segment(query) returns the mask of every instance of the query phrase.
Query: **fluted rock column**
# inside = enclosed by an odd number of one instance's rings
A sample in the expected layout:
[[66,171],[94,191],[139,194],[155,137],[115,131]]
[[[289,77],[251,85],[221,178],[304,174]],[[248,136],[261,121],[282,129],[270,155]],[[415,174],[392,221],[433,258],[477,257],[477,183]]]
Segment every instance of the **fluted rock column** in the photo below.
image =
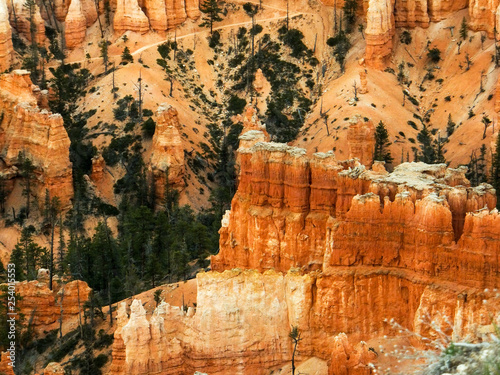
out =
[[11,27],[9,21],[9,15],[6,0],[0,0],[0,73],[8,69],[12,62],[13,47],[11,38],[12,36],[12,32]]
[[391,0],[370,0],[367,15],[366,42],[366,48],[365,59],[368,66],[380,69],[384,68],[384,60],[392,53],[392,37],[394,34],[394,29],[393,8]]
[[79,46],[84,40],[86,35],[87,20],[83,11],[82,6],[80,0],[72,0],[68,12],[66,19],[65,28],[65,34],[66,46],[69,50]]
[[127,31],[137,32],[144,35],[149,29],[149,20],[139,6],[137,0],[117,0],[117,7],[113,22],[114,31],[116,35],[120,35]]

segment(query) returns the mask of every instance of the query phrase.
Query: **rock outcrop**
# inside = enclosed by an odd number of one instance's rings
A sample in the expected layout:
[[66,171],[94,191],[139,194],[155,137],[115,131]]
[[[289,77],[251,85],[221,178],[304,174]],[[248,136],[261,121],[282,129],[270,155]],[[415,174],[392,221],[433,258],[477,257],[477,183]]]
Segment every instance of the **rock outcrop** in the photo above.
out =
[[385,59],[392,53],[392,40],[395,30],[395,25],[392,0],[370,0],[367,12],[367,25],[365,34],[366,36],[366,46],[365,59],[367,66],[373,67],[381,70],[385,65]]
[[9,69],[12,63],[13,52],[12,37],[12,32],[11,27],[9,21],[9,14],[6,2],[6,0],[0,0],[0,73],[4,72],[5,70]]
[[187,16],[185,6],[185,0],[166,0],[167,21],[170,28],[174,28],[179,25],[186,20]]
[[10,362],[9,357],[8,359],[9,353],[7,352],[3,352],[1,353],[0,366],[0,373],[4,373],[6,375],[15,375],[14,370],[13,372],[13,367],[8,365]]
[[168,29],[168,25],[166,7],[165,0],[144,0],[144,6],[146,15],[153,30],[158,32],[163,33]]
[[468,26],[471,30],[478,31],[486,31],[489,37],[492,38],[494,37],[494,30],[496,25],[497,13],[498,6],[500,5],[500,0],[469,0],[469,10],[470,20]]
[[[340,162],[331,154],[316,154],[311,158],[306,157],[304,150],[273,143],[258,143],[248,149],[240,149],[240,185],[232,204],[232,210],[227,214],[220,232],[220,253],[212,259],[212,268],[219,271],[239,267],[263,270],[274,268],[285,272],[292,267],[302,267],[306,270],[321,269],[325,271],[333,267],[360,265],[380,265],[410,269],[426,276],[438,276],[443,279],[456,281],[455,270],[470,267],[479,270],[475,276],[463,281],[466,286],[482,287],[494,285],[497,281],[485,257],[500,246],[499,236],[488,236],[500,222],[495,211],[486,214],[482,221],[475,219],[477,214],[470,213],[485,207],[491,210],[496,206],[495,192],[488,184],[473,188],[462,185],[453,187],[449,184],[465,183],[464,170],[446,169],[446,165],[428,165],[421,163],[403,163],[390,174],[381,169],[368,171],[354,161]],[[484,247],[468,245],[480,236]],[[433,249],[438,246],[444,250],[435,255]],[[454,264],[453,269],[444,264]]]
[[178,117],[177,109],[165,103],[159,106],[156,113],[156,127],[152,142],[152,146],[151,157],[149,167],[155,182],[155,192],[157,200],[161,201],[165,195],[165,189],[168,183],[171,188],[180,189],[184,188],[185,184],[183,178],[185,173],[184,158],[184,150],[180,134],[181,128]]
[[347,138],[349,149],[349,157],[358,159],[360,163],[368,167],[372,166],[373,160],[373,156],[375,144],[375,128],[372,122],[366,118],[362,118],[359,114],[350,119],[350,124],[348,129]]
[[65,23],[65,41],[67,49],[72,49],[78,47],[85,40],[87,25],[87,18],[86,18],[82,8],[82,4],[80,0],[72,0],[67,15]]
[[467,8],[469,0],[428,0],[428,11],[430,18],[431,22],[438,22],[444,19],[454,12]]
[[199,18],[201,14],[199,7],[199,0],[185,0],[186,13],[188,18],[195,20]]
[[[14,9],[10,9],[10,21],[11,27],[15,28],[17,32],[23,35],[27,40],[31,42],[32,36],[30,29],[30,13],[29,8],[25,6],[25,0],[14,0],[12,6],[13,4]],[[36,43],[42,45],[45,41],[45,26],[44,21],[40,13],[39,7],[35,3],[33,11],[33,21],[35,26],[35,30],[34,34]]]
[[138,4],[137,0],[117,0],[117,6],[113,21],[114,33],[118,36],[127,31],[137,32],[143,34],[149,31],[149,23],[148,19]]
[[0,113],[2,113],[0,125],[0,152],[3,162],[3,172],[13,177],[18,176],[17,170],[19,153],[23,153],[30,158],[35,168],[36,181],[32,192],[41,199],[48,190],[51,197],[58,196],[63,207],[67,207],[73,195],[72,174],[72,168],[69,156],[70,141],[63,125],[63,120],[60,115],[51,113],[46,110],[41,110],[37,105],[38,99],[33,93],[34,87],[29,77],[29,72],[17,70],[10,74],[0,75]]
[[395,0],[394,13],[395,23],[396,27],[408,27],[412,28],[417,27],[428,28],[430,19],[428,13],[428,0]]
[[64,284],[55,283],[55,287],[52,292],[48,287],[49,284],[35,280],[29,282],[25,281],[16,284],[16,291],[22,298],[18,303],[21,312],[27,318],[32,320],[32,327],[35,333],[41,333],[59,328],[59,319],[61,315],[61,305],[62,303],[63,323],[75,323],[78,316],[83,313],[83,305],[88,299],[91,290],[84,281],[75,280]]

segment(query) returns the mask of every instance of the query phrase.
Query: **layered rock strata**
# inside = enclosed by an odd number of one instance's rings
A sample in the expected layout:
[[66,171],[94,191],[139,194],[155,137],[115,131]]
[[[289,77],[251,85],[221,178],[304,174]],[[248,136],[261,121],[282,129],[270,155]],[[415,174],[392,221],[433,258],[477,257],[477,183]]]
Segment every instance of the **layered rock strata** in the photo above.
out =
[[165,197],[165,187],[169,184],[171,188],[182,189],[185,185],[183,177],[185,173],[184,158],[184,150],[180,134],[181,128],[178,117],[177,109],[165,103],[157,108],[156,117],[156,127],[152,142],[151,155],[149,167],[155,183],[155,195],[160,202]]
[[[358,159],[360,163],[368,167],[372,166],[373,160],[373,156],[375,145],[375,128],[370,119],[362,118],[359,114],[350,119],[349,126],[347,134],[347,138],[349,150],[349,157]],[[365,89],[366,87],[366,80],[365,82]]]
[[489,37],[492,38],[494,37],[494,30],[496,26],[497,22],[497,11],[500,4],[500,0],[469,0],[469,12],[470,20],[468,24],[469,28],[476,31],[486,31]]
[[3,172],[12,177],[18,176],[19,154],[23,154],[30,159],[35,167],[36,182],[34,183],[33,194],[43,198],[47,189],[51,197],[58,196],[63,206],[67,207],[73,195],[72,174],[72,167],[69,157],[69,151],[70,141],[63,125],[63,120],[60,115],[51,113],[46,110],[42,110],[37,106],[38,100],[32,91],[37,86],[33,86],[27,71],[14,71],[13,73],[0,75],[0,111],[1,115],[0,130],[0,153],[3,163]]
[[87,25],[87,19],[83,11],[82,4],[79,0],[72,0],[66,17],[65,26],[65,41],[67,49],[72,49],[78,47],[85,40]]
[[[10,13],[10,21],[11,27],[15,28],[17,32],[23,35],[27,40],[31,42],[32,36],[30,25],[30,10],[25,4],[25,0],[15,0],[9,5],[11,6]],[[45,26],[44,21],[40,13],[39,7],[35,3],[33,10],[33,22],[35,26],[34,34],[36,43],[40,45],[44,43],[46,38],[45,33]]]
[[6,0],[0,0],[0,74],[11,67],[13,53],[12,36],[12,32],[11,27],[9,21],[9,14],[6,2]]
[[[220,253],[212,259],[212,268],[219,271],[239,267],[264,270],[273,268],[285,272],[292,267],[302,267],[306,270],[321,269],[326,272],[329,268],[339,266],[382,266],[410,269],[428,276],[454,281],[458,270],[473,268],[477,271],[476,276],[463,279],[464,285],[479,287],[494,286],[497,281],[491,262],[486,260],[500,247],[500,221],[497,211],[473,213],[484,208],[492,210],[496,204],[495,191],[488,185],[470,188],[462,170],[447,169],[445,165],[427,165],[423,163],[403,163],[390,174],[379,168],[370,172],[354,161],[340,162],[331,154],[316,154],[308,158],[304,150],[274,143],[258,143],[251,147],[239,150],[241,163],[240,185],[221,229]],[[484,245],[470,247],[470,243],[475,240]],[[490,236],[496,229],[499,235]],[[435,247],[442,249],[435,255]]]
[[428,13],[428,0],[395,0],[394,13],[395,11],[395,23],[396,27],[408,27],[412,28],[417,27],[428,28],[430,19]]
[[55,287],[53,291],[48,288],[48,284],[44,282],[35,281],[16,283],[16,292],[23,298],[18,301],[18,306],[21,312],[26,318],[31,320],[31,326],[34,332],[38,334],[58,328],[62,310],[63,323],[74,320],[83,314],[83,305],[88,299],[91,290],[84,281],[75,280],[64,284],[55,283]]
[[136,0],[118,0],[113,22],[114,31],[116,35],[120,35],[127,31],[131,31],[143,34],[149,31],[149,20],[139,6]]
[[395,24],[392,0],[370,0],[366,16],[367,22],[366,33],[366,44],[365,59],[367,66],[373,67],[381,70],[385,64],[385,60],[392,52],[392,38],[395,32]]

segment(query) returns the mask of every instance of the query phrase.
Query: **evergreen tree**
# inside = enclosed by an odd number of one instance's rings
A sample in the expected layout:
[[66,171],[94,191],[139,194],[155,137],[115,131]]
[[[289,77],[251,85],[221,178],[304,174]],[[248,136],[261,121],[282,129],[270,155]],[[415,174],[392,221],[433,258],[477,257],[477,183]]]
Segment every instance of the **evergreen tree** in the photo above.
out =
[[451,115],[452,114],[449,114],[448,119],[446,130],[448,137],[452,135],[455,129],[456,125],[453,121]]
[[496,190],[497,198],[497,208],[500,208],[500,131],[497,137],[495,151],[492,158],[492,162],[491,173],[490,177],[491,183]]
[[374,160],[379,161],[383,161],[388,164],[392,163],[393,159],[389,150],[389,146],[391,145],[389,138],[388,132],[383,122],[381,120],[375,130],[375,141]]
[[16,273],[16,281],[31,280],[36,279],[38,269],[47,266],[47,249],[40,246],[33,241],[32,237],[35,231],[34,226],[30,226],[23,228],[20,238],[13,250],[11,255],[10,262],[16,265],[15,271]]
[[353,31],[353,28],[356,22],[356,13],[358,4],[356,0],[346,0],[344,4],[343,10],[344,14],[344,18],[346,22],[346,32],[349,33]]
[[26,217],[28,218],[30,214],[31,206],[31,196],[33,184],[35,183],[35,174],[34,176],[35,167],[32,162],[30,158],[26,157],[25,153],[20,151],[18,157],[20,165],[21,175],[24,180],[23,186],[24,185],[22,194],[26,197]]
[[339,65],[342,73],[345,71],[345,62],[346,56],[348,52],[351,47],[351,44],[345,32],[341,30],[334,36],[328,39],[327,44],[331,47],[333,47],[333,54],[336,60]]
[[164,79],[170,81],[170,91],[169,95],[172,96],[173,90],[173,72],[168,63],[167,60],[171,60],[169,54],[171,50],[171,43],[167,42],[162,44],[157,47],[157,49],[161,57],[161,59],[157,59],[157,64],[163,68],[167,77]]
[[0,175],[0,215],[3,215],[5,212],[5,205],[8,194],[5,181],[6,179],[4,175]]
[[420,145],[420,151],[418,154],[418,161],[424,162],[428,164],[434,164],[436,161],[436,153],[433,144],[432,136],[430,132],[425,125],[422,130],[417,134],[417,139]]
[[30,70],[33,83],[38,84],[39,72],[38,73],[39,53],[39,48],[36,39],[36,34],[37,30],[35,22],[35,14],[37,9],[37,5],[35,0],[26,0],[23,6],[28,10],[28,19],[30,26],[30,33],[31,45],[30,47],[31,51],[31,55],[24,63],[24,67]]
[[462,21],[459,33],[460,34],[460,38],[464,41],[467,39],[468,35],[468,27],[467,22],[465,16]]
[[120,65],[125,65],[129,63],[133,63],[134,61],[133,57],[130,52],[129,48],[126,46],[123,51],[121,57],[121,61]]
[[107,75],[108,71],[108,63],[109,59],[108,50],[108,41],[104,39],[99,42],[100,53],[100,57],[102,57],[105,71],[105,75]]
[[219,7],[217,0],[205,0],[200,6],[200,11],[206,15],[202,19],[203,22],[198,26],[203,27],[209,27],[211,37],[213,34],[213,24],[216,22],[220,22],[224,18],[220,17],[223,12],[222,8]]

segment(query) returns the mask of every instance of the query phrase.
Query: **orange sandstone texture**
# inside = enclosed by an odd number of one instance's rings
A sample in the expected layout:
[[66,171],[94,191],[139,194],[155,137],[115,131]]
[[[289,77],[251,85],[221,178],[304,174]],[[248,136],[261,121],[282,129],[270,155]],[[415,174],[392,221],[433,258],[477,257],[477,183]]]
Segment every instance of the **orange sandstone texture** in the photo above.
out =
[[[8,5],[11,7],[10,12],[10,21],[11,27],[13,27],[29,41],[31,41],[30,21],[29,20],[30,16],[29,12],[29,8],[25,6],[25,0],[14,0],[13,3]],[[44,21],[40,13],[39,5],[35,5],[34,8],[33,21],[35,25],[35,39],[38,44],[43,44],[45,41],[45,28]],[[14,12],[15,10],[15,17],[14,17]],[[13,4],[14,10],[12,9]]]
[[65,26],[65,40],[67,48],[72,49],[77,47],[85,40],[87,24],[87,20],[83,11],[82,4],[80,0],[72,0],[66,17]]
[[494,30],[496,25],[497,15],[498,8],[500,4],[500,0],[469,0],[469,12],[470,20],[468,24],[469,28],[475,31],[486,31],[491,39],[494,37]]
[[9,21],[9,14],[6,2],[6,0],[0,0],[0,73],[6,71],[11,66],[13,54],[12,36],[12,32],[11,27]]
[[28,319],[32,319],[32,326],[35,332],[41,333],[59,328],[59,320],[61,312],[61,302],[63,311],[63,324],[79,316],[79,307],[83,313],[83,305],[87,300],[91,290],[84,281],[75,280],[63,285],[57,285],[52,292],[48,287],[48,283],[35,281],[16,283],[16,291],[22,298],[18,303],[21,312]]
[[33,92],[34,87],[29,77],[29,72],[17,70],[12,73],[0,75],[0,110],[3,114],[0,126],[0,148],[4,165],[4,170],[7,172],[19,164],[18,156],[21,151],[34,163],[37,182],[34,192],[39,197],[43,197],[47,188],[51,197],[58,196],[63,206],[67,207],[73,195],[71,163],[69,159],[69,149],[70,141],[63,125],[63,118],[58,114],[53,114],[37,107],[37,99]]
[[386,57],[389,57],[392,51],[392,40],[395,30],[393,5],[391,0],[370,0],[366,18],[367,18],[366,37],[366,46],[365,59],[367,66],[373,67],[379,69],[384,69]]
[[168,174],[168,182],[172,188],[180,189],[184,188],[184,182],[183,178],[185,173],[184,158],[184,151],[180,134],[181,126],[179,122],[177,109],[165,103],[159,106],[156,113],[156,129],[153,137],[150,163],[149,167],[154,179],[156,196],[158,200],[163,200],[165,192],[165,187],[167,183],[167,172]]
[[127,31],[131,31],[143,34],[149,30],[149,23],[148,19],[137,3],[137,0],[118,0],[116,10],[113,21],[114,33],[118,36]]
[[394,9],[395,15],[395,23],[396,27],[409,27],[413,28],[418,26],[419,27],[425,28],[429,26],[428,4],[428,0],[396,0]]
[[369,167],[373,164],[373,153],[375,146],[375,128],[372,122],[368,119],[363,119],[359,114],[350,119],[350,123],[347,136],[349,147],[349,157],[358,159],[360,163]]
[[[14,370],[13,372],[13,367],[8,365],[9,361],[10,363],[9,357],[8,359],[9,353],[7,352],[3,352],[1,353],[0,364],[0,373],[2,373],[6,375],[15,375]],[[16,360],[18,360],[17,357]]]

